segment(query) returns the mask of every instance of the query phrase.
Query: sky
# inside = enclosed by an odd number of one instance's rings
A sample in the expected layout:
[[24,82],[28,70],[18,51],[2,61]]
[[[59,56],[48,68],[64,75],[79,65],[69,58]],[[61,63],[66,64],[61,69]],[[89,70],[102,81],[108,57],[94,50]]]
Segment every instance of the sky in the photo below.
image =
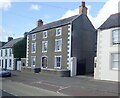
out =
[[[10,37],[16,38],[21,37],[23,37],[24,33],[27,32],[28,32],[36,27],[37,20],[42,19],[44,23],[44,24],[48,23],[61,19],[66,18],[71,16],[76,15],[79,13],[79,6],[81,5],[81,1],[83,0],[50,0],[52,1],[44,0],[33,0],[35,1],[29,0],[0,0],[0,41],[7,41],[7,38]],[[87,14],[90,20],[96,29],[112,14],[114,14],[120,12],[120,11],[118,8],[118,7],[120,0],[84,0],[86,3],[87,8],[88,6],[88,14]]]

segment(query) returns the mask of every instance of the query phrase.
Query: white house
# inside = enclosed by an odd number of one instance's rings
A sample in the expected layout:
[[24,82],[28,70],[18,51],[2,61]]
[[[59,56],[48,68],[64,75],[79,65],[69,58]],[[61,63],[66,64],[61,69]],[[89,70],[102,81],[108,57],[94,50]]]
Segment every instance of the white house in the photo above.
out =
[[118,14],[114,14],[109,17],[99,28],[97,34],[97,57],[95,59],[94,75],[94,79],[105,80],[116,81],[120,81],[119,74],[120,76],[120,19],[117,18],[120,17],[120,13],[116,13]]
[[21,40],[23,38],[12,39],[14,38],[8,38],[8,42],[2,47],[0,47],[0,68],[5,68],[11,70],[15,69],[14,68],[14,57],[12,52],[12,48],[14,44]]

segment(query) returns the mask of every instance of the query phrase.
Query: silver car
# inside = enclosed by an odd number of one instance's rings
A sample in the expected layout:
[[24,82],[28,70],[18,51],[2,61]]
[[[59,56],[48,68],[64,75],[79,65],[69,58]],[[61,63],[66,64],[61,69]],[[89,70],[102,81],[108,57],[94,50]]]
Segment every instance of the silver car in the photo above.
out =
[[9,70],[2,68],[0,68],[0,77],[11,77],[11,72]]

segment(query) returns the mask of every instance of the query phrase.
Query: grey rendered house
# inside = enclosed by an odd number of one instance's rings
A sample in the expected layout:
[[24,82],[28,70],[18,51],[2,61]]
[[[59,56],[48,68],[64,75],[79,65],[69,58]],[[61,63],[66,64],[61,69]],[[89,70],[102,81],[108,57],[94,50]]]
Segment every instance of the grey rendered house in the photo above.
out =
[[14,44],[15,44],[24,38],[19,38],[13,39],[12,37],[8,37],[8,42],[4,45],[1,47],[0,48],[0,68],[6,68],[4,69],[14,70],[16,68],[15,63],[15,58],[14,57],[12,48]]
[[36,28],[35,28],[28,33],[27,38],[27,47],[26,66],[23,70],[29,71],[36,70],[38,69],[39,71],[47,73],[52,73],[61,75],[66,76],[73,72],[74,74],[75,75],[91,73],[93,73],[94,67],[95,48],[96,38],[96,31],[89,19],[88,20],[87,13],[87,9],[85,5],[85,2],[82,2],[82,5],[80,6],[79,15],[77,15],[67,18],[49,23],[44,25],[42,20],[39,20]]

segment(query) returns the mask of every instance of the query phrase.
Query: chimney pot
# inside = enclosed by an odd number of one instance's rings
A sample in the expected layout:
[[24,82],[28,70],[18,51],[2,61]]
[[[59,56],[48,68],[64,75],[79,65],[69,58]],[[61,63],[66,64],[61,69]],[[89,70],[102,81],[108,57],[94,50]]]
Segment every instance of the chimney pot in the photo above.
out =
[[39,27],[43,25],[43,22],[40,18],[37,22],[37,27]]
[[8,37],[8,42],[14,39],[13,38],[13,37]]

